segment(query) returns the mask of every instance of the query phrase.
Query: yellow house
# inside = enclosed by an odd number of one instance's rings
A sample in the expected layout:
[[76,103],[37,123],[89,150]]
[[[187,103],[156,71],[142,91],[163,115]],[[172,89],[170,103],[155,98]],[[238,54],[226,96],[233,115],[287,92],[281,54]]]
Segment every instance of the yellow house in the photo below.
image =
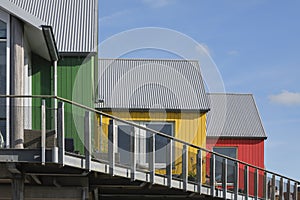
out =
[[[140,125],[163,133],[201,147],[206,147],[206,114],[209,110],[209,106],[204,84],[200,71],[199,63],[197,61],[185,60],[168,60],[146,59],[99,59],[99,73],[98,92],[99,100],[96,107],[100,110],[126,120],[134,122]],[[128,133],[129,127],[119,122],[118,127],[118,142],[119,162],[123,164],[129,164],[128,154],[130,147],[130,138]],[[137,136],[137,163],[141,166],[147,166],[148,160],[148,132],[139,128],[134,130]],[[95,144],[96,148],[100,151],[105,152],[107,148],[107,138],[109,119],[107,118],[98,116],[98,120],[101,127],[96,135]],[[160,136],[156,136],[156,143],[155,147],[156,153],[156,169],[159,169],[160,173],[164,173],[166,157],[166,148],[168,141]],[[182,146],[175,143],[173,146],[173,174],[181,175],[181,160]],[[190,148],[188,156],[189,172],[191,176],[195,173],[196,161],[196,150]]]

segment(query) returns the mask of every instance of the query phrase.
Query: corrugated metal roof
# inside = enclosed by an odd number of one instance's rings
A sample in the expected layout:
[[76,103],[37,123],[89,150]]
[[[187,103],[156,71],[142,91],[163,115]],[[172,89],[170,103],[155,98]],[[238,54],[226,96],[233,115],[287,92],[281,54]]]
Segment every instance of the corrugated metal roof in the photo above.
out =
[[118,109],[134,109],[138,110],[145,109],[187,110],[205,111],[209,110],[209,106],[203,80],[200,71],[199,63],[197,61],[177,60],[140,59],[99,59],[99,80],[98,87],[99,99],[104,101],[103,108]]
[[97,26],[98,10],[97,5],[98,0],[9,0],[27,12],[40,19],[47,23],[43,25],[48,25],[52,26],[57,44],[59,52],[64,52],[73,53],[71,52],[81,53],[96,52],[97,42]]
[[208,94],[209,99],[211,108],[207,118],[207,137],[235,137],[258,138],[265,138],[267,137],[263,127],[261,119],[252,94]]

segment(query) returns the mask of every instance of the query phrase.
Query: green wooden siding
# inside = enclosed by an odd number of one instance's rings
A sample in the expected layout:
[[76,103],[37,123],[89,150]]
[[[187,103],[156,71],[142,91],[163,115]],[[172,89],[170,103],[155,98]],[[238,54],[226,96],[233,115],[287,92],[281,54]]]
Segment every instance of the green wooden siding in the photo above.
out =
[[[53,78],[53,67],[51,66],[51,62],[48,61],[35,54],[32,54],[32,95],[52,95],[54,90],[53,91],[54,86],[52,76]],[[41,99],[32,99],[32,129],[36,130],[40,130],[41,126],[41,114],[40,110],[41,104]],[[46,100],[47,112],[47,130],[54,129],[54,113],[51,108],[53,108],[53,100],[49,99]],[[27,109],[31,109],[29,108],[24,108]]]
[[[90,107],[94,107],[94,61],[95,57],[84,58],[86,57],[63,57],[58,63],[58,96],[71,100]],[[83,147],[84,134],[83,136],[84,131],[83,127],[85,110],[79,109],[71,105],[65,104],[65,130],[66,138],[73,138],[74,140],[75,150],[83,152],[84,146]]]

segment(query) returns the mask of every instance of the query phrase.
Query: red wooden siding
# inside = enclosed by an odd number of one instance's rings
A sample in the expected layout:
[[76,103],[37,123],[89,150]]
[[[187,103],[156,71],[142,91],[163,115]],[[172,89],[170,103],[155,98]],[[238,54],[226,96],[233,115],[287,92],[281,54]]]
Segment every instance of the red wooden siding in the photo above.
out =
[[[236,147],[237,149],[237,159],[261,168],[264,168],[264,139],[213,139],[207,138],[207,149],[212,150],[214,146],[215,147]],[[249,194],[252,195],[254,194],[254,184],[253,186],[254,178],[254,170],[250,169],[249,172],[249,183],[251,183],[249,186]],[[243,171],[244,166],[240,166],[239,173],[239,188],[244,191],[244,174],[243,176],[244,169]],[[259,173],[259,184],[262,185],[263,183],[263,173]],[[260,187],[259,192],[259,196],[262,196],[263,190],[262,192],[262,187]],[[207,160],[207,165],[209,162],[209,160]],[[209,170],[209,166],[207,166],[208,171]],[[206,173],[209,174],[209,171]]]

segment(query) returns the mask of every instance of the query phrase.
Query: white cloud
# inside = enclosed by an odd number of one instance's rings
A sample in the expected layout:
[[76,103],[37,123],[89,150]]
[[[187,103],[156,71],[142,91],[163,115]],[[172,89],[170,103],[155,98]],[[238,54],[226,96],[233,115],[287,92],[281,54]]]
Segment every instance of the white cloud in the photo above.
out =
[[270,95],[269,98],[271,102],[279,104],[288,105],[300,105],[300,93],[291,92],[287,91],[282,91],[282,92],[276,95]]
[[172,3],[174,0],[143,0],[144,3],[152,7],[159,8],[164,7]]
[[114,13],[110,15],[104,16],[100,18],[100,23],[104,23],[118,18],[124,15],[129,13],[129,11],[127,10],[122,10],[124,11],[119,11]]
[[240,53],[236,50],[231,50],[226,53],[229,55],[230,55],[234,56],[239,54]]

